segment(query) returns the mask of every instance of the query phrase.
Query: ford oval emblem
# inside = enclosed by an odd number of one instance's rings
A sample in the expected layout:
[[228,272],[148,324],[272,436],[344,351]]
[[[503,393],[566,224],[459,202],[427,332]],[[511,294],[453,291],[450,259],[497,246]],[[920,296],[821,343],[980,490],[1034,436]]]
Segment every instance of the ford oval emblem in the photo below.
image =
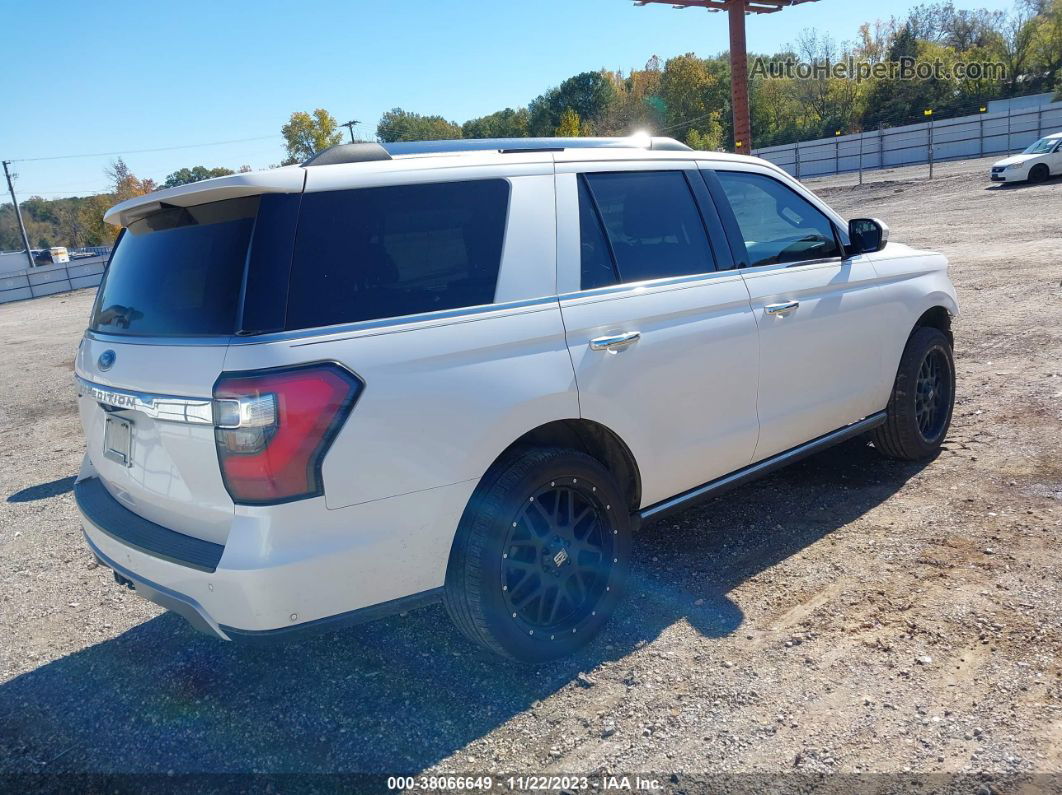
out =
[[97,362],[99,370],[106,371],[112,367],[116,359],[116,355],[114,351],[110,349],[103,351],[98,358]]

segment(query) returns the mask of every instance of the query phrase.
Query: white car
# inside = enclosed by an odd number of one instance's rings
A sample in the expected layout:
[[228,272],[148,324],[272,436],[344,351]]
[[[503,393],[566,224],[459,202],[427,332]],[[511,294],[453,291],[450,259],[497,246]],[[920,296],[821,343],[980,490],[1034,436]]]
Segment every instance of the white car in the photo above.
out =
[[1062,174],[1062,131],[1040,139],[1031,145],[1020,154],[1008,157],[995,163],[991,170],[991,180],[997,182],[1041,182],[1047,180],[1050,176]]
[[75,362],[87,451],[75,489],[88,547],[119,581],[222,640],[335,627],[442,600],[460,630],[486,648],[519,660],[541,661],[568,654],[600,630],[622,596],[634,528],[843,440],[867,434],[884,454],[908,460],[934,455],[949,428],[955,392],[950,323],[958,308],[944,256],[888,242],[885,224],[867,218],[847,222],[792,177],[763,159],[691,150],[672,139],[516,139],[512,140],[342,145],[297,166],[216,178],[127,200],[108,212],[107,221],[123,226]]

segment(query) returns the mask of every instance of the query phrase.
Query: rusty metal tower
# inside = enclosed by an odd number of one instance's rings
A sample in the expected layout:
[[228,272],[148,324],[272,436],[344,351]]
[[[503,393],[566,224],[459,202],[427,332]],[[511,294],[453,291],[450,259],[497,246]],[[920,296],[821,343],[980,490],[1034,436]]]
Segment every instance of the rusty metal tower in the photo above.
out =
[[635,5],[665,4],[677,9],[702,8],[712,11],[727,11],[729,16],[732,104],[735,147],[738,152],[747,153],[751,150],[751,127],[748,92],[748,74],[745,14],[777,13],[788,7],[818,0],[635,0]]

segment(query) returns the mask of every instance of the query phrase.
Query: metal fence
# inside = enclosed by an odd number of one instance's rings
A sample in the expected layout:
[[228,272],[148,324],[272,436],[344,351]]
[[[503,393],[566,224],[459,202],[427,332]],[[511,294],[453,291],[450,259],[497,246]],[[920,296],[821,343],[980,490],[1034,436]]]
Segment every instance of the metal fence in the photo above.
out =
[[1043,136],[1062,129],[1062,101],[1033,108],[1019,108],[885,129],[754,150],[753,154],[773,162],[799,179],[868,170],[929,163],[932,177],[932,163],[1020,151]]
[[85,287],[96,287],[100,282],[106,262],[105,256],[92,259],[74,260],[68,263],[41,267],[0,275],[0,304],[74,290]]

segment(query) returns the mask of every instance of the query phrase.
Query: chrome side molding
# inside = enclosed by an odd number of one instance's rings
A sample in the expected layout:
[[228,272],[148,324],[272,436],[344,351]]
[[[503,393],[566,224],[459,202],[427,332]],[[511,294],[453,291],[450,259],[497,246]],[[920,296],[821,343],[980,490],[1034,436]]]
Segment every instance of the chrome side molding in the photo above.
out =
[[140,412],[155,420],[200,425],[214,425],[213,400],[208,398],[190,398],[119,389],[99,385],[75,375],[79,397],[87,395],[99,403],[113,408]]

